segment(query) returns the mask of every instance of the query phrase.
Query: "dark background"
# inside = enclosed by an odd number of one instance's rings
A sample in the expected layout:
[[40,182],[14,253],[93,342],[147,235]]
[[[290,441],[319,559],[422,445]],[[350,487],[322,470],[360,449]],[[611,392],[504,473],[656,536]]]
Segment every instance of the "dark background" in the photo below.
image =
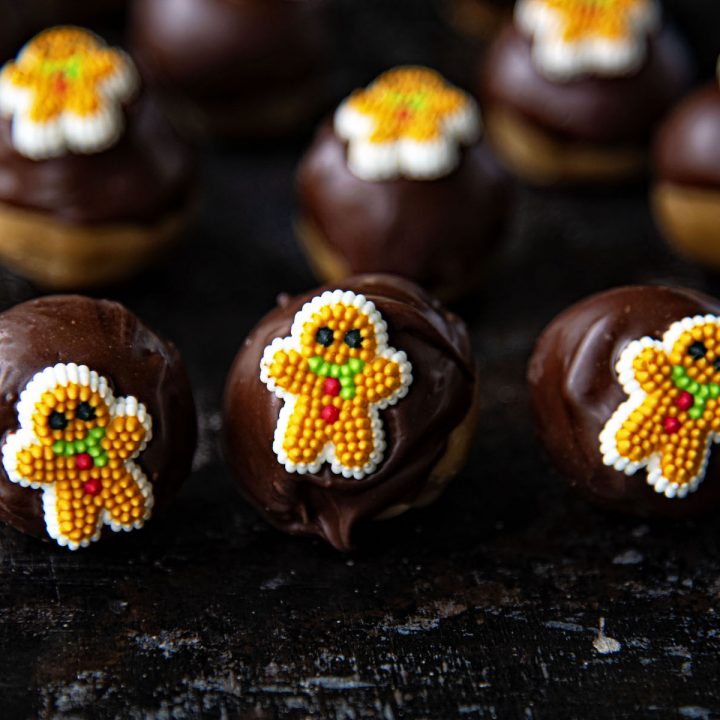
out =
[[[595,192],[541,191],[520,187],[508,240],[481,293],[458,308],[468,321],[481,368],[483,407],[477,442],[469,466],[434,507],[365,529],[356,552],[343,556],[318,541],[292,539],[268,527],[237,495],[219,454],[220,402],[225,375],[240,342],[281,291],[302,291],[315,283],[293,240],[293,170],[308,138],[255,148],[207,147],[203,152],[205,195],[200,221],[185,243],[164,263],[129,284],[106,290],[178,344],[187,362],[200,412],[200,441],[194,473],[174,505],[147,528],[76,553],[0,528],[0,717],[247,718],[581,718],[682,718],[697,720],[720,717],[720,548],[716,515],[693,521],[642,521],[600,512],[574,496],[548,465],[532,433],[524,381],[525,364],[539,330],[562,308],[591,292],[624,283],[671,282],[720,293],[719,280],[670,255],[653,224],[642,185]],[[338,95],[394,63],[429,62],[468,86],[480,48],[449,31],[431,3],[416,0],[338,1]],[[676,2],[670,7],[699,50],[709,78],[720,46],[718,2]],[[31,287],[3,275],[6,304],[35,294]],[[600,623],[618,644],[597,641]]]

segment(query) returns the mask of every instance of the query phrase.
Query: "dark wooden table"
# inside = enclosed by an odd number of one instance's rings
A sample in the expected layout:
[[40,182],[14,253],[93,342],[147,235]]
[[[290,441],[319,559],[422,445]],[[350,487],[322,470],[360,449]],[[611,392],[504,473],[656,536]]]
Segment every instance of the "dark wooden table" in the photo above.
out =
[[[341,555],[317,541],[293,539],[270,529],[236,494],[219,452],[220,402],[225,374],[244,336],[281,291],[299,291],[315,284],[293,241],[293,171],[304,142],[284,146],[243,149],[212,148],[204,151],[205,200],[198,228],[168,261],[128,285],[107,290],[179,344],[189,366],[200,414],[200,442],[193,475],[171,509],[142,531],[75,553],[0,528],[0,717],[5,718],[384,718],[551,718],[676,718],[699,720],[720,717],[720,546],[716,516],[685,522],[647,522],[599,512],[575,497],[546,462],[532,432],[524,380],[525,364],[536,334],[561,308],[593,291],[629,282],[673,282],[720,293],[720,282],[670,255],[652,224],[644,185],[596,193],[520,190],[509,239],[481,294],[459,308],[470,323],[484,390],[480,429],[470,465],[435,507],[366,529],[356,553]],[[399,61],[429,61],[457,78],[469,71],[473,49],[442,26],[429,3],[341,2],[340,35],[351,60],[343,81],[362,82],[380,68]],[[33,294],[24,284],[5,277],[6,302]],[[707,25],[678,3],[699,34]],[[706,59],[719,49],[701,46]]]

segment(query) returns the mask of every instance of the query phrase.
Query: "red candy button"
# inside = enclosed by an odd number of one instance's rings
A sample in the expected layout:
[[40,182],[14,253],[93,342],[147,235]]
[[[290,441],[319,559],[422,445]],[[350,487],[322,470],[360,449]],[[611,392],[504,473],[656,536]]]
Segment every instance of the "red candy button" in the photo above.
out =
[[337,421],[339,417],[339,409],[332,405],[327,405],[322,408],[321,412],[321,416],[327,423],[331,424]]
[[667,433],[672,434],[678,432],[681,426],[681,423],[677,417],[667,416],[663,421],[663,427]]
[[693,406],[694,402],[693,396],[687,391],[682,391],[678,396],[675,402],[675,404],[679,409],[684,411],[689,409]]
[[80,470],[86,470],[90,469],[94,466],[94,462],[92,457],[87,453],[81,453],[75,456],[76,468]]
[[338,379],[329,377],[324,380],[323,385],[323,394],[331,396],[338,396],[341,389],[341,385]]
[[97,495],[101,491],[102,487],[102,481],[98,478],[92,478],[82,484],[82,486],[84,491],[88,494],[92,496]]

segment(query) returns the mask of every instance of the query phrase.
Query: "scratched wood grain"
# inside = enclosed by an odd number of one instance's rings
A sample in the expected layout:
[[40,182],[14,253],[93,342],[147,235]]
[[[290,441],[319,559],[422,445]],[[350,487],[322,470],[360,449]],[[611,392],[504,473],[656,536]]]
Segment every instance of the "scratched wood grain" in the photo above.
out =
[[[320,718],[343,719],[502,718],[543,719],[676,718],[702,720],[720,717],[720,550],[716,517],[684,522],[645,522],[596,511],[572,495],[547,464],[531,432],[523,370],[535,336],[557,311],[588,293],[622,283],[664,280],[720,293],[720,281],[670,256],[652,224],[642,185],[598,194],[543,192],[520,188],[509,240],[481,295],[459,308],[470,322],[484,387],[481,425],[470,465],[437,506],[367,530],[356,553],[341,556],[318,542],[286,538],[267,526],[237,497],[218,452],[219,406],[225,373],[240,342],[280,290],[301,291],[313,281],[292,240],[293,170],[304,143],[278,147],[204,150],[206,189],[201,220],[190,238],[166,263],[128,285],[108,291],[178,343],[189,365],[200,412],[200,441],[194,473],[175,504],[146,529],[74,554],[0,528],[0,718]],[[351,62],[337,82],[365,81],[372,72],[399,61],[428,61],[458,77],[468,73],[474,51],[445,30],[428,2],[339,2],[339,32]],[[4,304],[33,294],[26,284],[6,276],[0,299]],[[682,15],[700,39],[705,25],[687,9],[708,10],[709,5],[686,3]],[[706,58],[720,50],[702,45]]]

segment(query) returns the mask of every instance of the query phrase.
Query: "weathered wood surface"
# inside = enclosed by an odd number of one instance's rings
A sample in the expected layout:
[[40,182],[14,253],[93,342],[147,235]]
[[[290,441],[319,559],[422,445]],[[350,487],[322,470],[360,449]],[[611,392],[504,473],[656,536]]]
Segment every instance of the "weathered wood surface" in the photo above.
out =
[[[145,530],[74,554],[3,528],[0,535],[0,717],[7,718],[376,718],[550,718],[681,718],[699,720],[720,717],[720,552],[716,516],[688,522],[645,522],[598,512],[573,496],[546,463],[532,433],[524,384],[524,366],[536,334],[558,310],[588,293],[622,283],[667,280],[720,293],[720,282],[669,256],[652,224],[641,186],[599,194],[520,191],[509,244],[479,297],[460,308],[470,322],[484,385],[482,419],[471,465],[435,507],[369,529],[357,552],[344,557],[317,542],[287,538],[265,525],[234,491],[218,452],[219,406],[225,373],[240,342],[279,291],[309,288],[313,281],[292,240],[292,174],[302,145],[251,151],[216,149],[205,152],[206,193],[202,218],[192,238],[165,264],[111,293],[179,343],[197,391],[201,432],[195,472],[173,507]],[[422,60],[457,69],[469,54],[419,2],[344,4],[344,26],[356,27],[350,42],[355,80],[394,61]],[[24,285],[12,283],[5,295],[24,297]],[[401,9],[419,16],[405,21]]]

